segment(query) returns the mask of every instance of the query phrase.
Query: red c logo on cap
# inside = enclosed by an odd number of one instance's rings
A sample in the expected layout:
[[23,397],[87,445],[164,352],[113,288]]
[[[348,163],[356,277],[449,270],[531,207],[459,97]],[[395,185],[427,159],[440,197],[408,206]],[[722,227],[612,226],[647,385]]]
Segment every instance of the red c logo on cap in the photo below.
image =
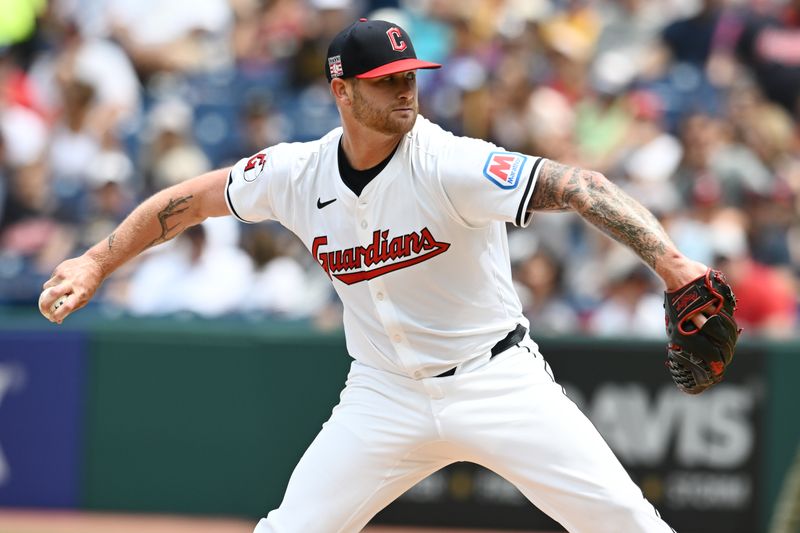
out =
[[407,43],[399,38],[403,35],[398,27],[392,27],[386,32],[391,44],[393,50],[400,52],[404,51],[407,47]]

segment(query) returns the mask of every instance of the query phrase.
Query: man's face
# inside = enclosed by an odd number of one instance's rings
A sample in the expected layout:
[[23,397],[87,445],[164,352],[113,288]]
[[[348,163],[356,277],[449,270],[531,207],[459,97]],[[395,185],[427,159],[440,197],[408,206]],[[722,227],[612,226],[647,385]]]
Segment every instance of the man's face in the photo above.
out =
[[418,107],[416,77],[416,71],[408,71],[373,79],[355,79],[351,81],[352,93],[352,110],[354,118],[363,125],[382,133],[390,135],[407,133],[413,128],[418,112]]

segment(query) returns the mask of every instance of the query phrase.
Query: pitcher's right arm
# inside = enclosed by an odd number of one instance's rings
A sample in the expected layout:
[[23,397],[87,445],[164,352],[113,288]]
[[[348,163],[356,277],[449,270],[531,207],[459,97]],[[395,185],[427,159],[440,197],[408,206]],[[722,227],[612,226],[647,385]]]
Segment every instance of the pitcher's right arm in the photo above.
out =
[[[49,320],[60,324],[70,313],[85,306],[105,279],[123,264],[149,248],[172,239],[187,228],[200,223],[207,218],[230,215],[225,199],[225,188],[230,168],[223,168],[206,173],[158,192],[138,206],[107,238],[96,244],[79,257],[66,260],[56,267],[51,277],[44,285],[39,301],[39,310]],[[52,305],[63,295],[69,295],[64,304],[56,310],[51,312]]]

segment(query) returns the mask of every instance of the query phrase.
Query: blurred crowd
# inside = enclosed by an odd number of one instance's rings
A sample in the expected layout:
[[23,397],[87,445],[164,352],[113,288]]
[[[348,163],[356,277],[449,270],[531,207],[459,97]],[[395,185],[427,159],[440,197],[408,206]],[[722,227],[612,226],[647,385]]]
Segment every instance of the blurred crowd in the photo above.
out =
[[[740,301],[737,316],[747,335],[787,337],[799,332],[800,242],[800,0],[52,0],[10,0],[0,18],[0,306],[34,306],[42,284],[57,263],[105,238],[137,203],[159,189],[248,156],[272,143],[313,140],[339,124],[324,74],[324,55],[331,37],[361,15],[395,21],[411,33],[418,56],[445,64],[443,70],[419,72],[421,113],[455,133],[489,140],[503,147],[601,171],[654,212],[686,255],[725,270]],[[108,279],[92,306],[110,313],[309,318],[322,327],[336,327],[339,310],[328,279],[296,238],[276,224],[241,225],[228,217],[209,221],[144,254]],[[536,214],[530,228],[510,231],[513,272],[534,334],[579,334],[663,337],[663,286],[633,255],[569,213]]]

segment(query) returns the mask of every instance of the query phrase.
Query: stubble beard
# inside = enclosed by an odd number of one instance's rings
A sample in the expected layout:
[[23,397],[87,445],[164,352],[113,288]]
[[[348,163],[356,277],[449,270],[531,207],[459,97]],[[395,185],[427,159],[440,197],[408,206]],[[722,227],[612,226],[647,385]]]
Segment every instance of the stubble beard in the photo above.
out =
[[393,113],[392,108],[380,109],[363,97],[358,88],[357,84],[353,84],[353,103],[352,108],[353,116],[358,122],[367,127],[386,135],[403,135],[409,132],[413,128],[418,112],[418,105],[415,99],[410,106],[413,112],[411,118],[402,118]]

